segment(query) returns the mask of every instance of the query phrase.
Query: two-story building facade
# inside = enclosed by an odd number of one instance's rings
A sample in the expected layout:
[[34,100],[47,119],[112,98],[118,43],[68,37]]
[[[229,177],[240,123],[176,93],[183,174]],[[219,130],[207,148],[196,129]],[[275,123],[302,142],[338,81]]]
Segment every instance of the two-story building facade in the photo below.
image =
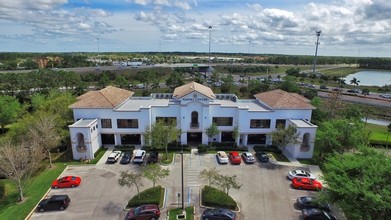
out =
[[[285,148],[288,153],[297,158],[312,158],[317,126],[310,123],[313,107],[306,98],[294,93],[290,93],[280,90],[275,90],[254,95],[255,99],[239,99],[233,94],[214,94],[210,88],[195,82],[192,82],[176,88],[173,93],[155,93],[147,97],[133,97],[134,92],[110,86],[98,91],[90,91],[78,97],[78,101],[70,106],[73,111],[75,123],[69,126],[74,159],[86,158],[91,160],[100,146],[127,145],[143,146],[145,142],[144,136],[146,129],[151,127],[158,120],[168,120],[175,121],[178,129],[182,132],[178,140],[183,144],[189,144],[193,145],[206,144],[210,141],[219,142],[230,142],[235,141],[238,146],[259,145],[272,145],[272,138],[271,134],[280,124],[286,127],[291,125],[296,127],[300,136],[299,144]],[[213,123],[217,124],[220,133],[210,139],[206,134],[205,130],[210,127]],[[233,135],[235,128],[239,135]]]

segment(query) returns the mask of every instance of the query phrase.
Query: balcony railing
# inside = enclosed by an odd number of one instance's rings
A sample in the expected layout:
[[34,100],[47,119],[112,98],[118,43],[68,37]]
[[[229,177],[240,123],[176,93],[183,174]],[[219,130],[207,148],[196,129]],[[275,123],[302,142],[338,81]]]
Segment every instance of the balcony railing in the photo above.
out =
[[192,129],[196,129],[199,128],[199,123],[197,122],[191,122],[190,125],[191,130]]

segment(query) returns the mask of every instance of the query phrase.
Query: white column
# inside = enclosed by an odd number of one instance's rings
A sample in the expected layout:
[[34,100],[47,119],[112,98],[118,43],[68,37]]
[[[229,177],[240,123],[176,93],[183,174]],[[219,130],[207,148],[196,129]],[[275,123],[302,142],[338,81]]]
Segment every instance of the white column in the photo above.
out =
[[243,146],[247,146],[248,138],[248,134],[244,134],[243,137],[243,141],[242,139],[243,145]]
[[183,132],[182,131],[180,140],[181,144],[187,144],[187,132]]
[[[204,133],[206,132],[202,132],[202,144],[208,144],[208,141],[209,137]],[[213,141],[213,140],[214,139],[210,140]]]

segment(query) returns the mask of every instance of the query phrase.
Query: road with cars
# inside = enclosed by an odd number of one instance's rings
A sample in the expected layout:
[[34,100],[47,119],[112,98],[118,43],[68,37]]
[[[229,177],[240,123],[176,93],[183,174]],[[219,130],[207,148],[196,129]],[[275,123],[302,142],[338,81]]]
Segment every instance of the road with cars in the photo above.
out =
[[[241,165],[219,164],[214,154],[199,155],[194,151],[190,154],[184,154],[184,179],[185,191],[184,196],[185,206],[194,205],[196,209],[196,216],[200,217],[204,209],[200,204],[200,189],[205,183],[199,177],[199,173],[204,169],[215,168],[223,175],[236,175],[242,185],[239,190],[231,189],[229,195],[238,202],[240,209],[238,215],[240,220],[267,220],[271,219],[280,220],[293,220],[302,219],[300,210],[294,206],[297,196],[312,195],[316,193],[311,191],[293,189],[287,176],[288,171],[296,168],[278,164],[273,160],[269,163],[261,163],[257,160],[254,164],[244,164],[242,160]],[[107,164],[105,162],[110,152],[107,152],[97,165],[91,165],[69,166],[60,176],[71,175],[82,176],[82,181],[79,187],[62,189],[50,189],[47,196],[62,194],[68,194],[71,199],[71,203],[65,211],[46,212],[42,213],[34,212],[30,219],[50,220],[59,219],[124,219],[127,212],[124,208],[128,200],[138,193],[135,188],[121,188],[117,182],[121,171],[128,171],[139,172],[142,166],[132,163],[124,165],[119,163]],[[158,183],[166,188],[164,207],[161,211],[161,219],[165,219],[167,209],[180,206],[182,197],[177,197],[181,190],[181,156],[177,154],[173,164],[164,167],[170,169],[170,175]],[[141,190],[152,187],[152,183],[145,181],[145,185]],[[309,169],[302,166],[301,169]]]

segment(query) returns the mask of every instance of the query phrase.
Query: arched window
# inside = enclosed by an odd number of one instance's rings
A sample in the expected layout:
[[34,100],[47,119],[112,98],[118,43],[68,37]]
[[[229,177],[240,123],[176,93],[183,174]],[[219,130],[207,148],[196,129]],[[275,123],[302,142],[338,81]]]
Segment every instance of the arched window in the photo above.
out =
[[197,128],[199,127],[198,116],[198,112],[194,111],[191,113],[191,123],[190,127],[193,128]]
[[310,143],[309,145],[310,137],[310,133],[305,133],[303,136],[303,141],[300,148],[301,151],[305,152],[310,150]]
[[77,133],[76,138],[77,136],[77,144],[76,148],[78,152],[85,152],[87,150],[84,139],[84,135],[81,133]]

